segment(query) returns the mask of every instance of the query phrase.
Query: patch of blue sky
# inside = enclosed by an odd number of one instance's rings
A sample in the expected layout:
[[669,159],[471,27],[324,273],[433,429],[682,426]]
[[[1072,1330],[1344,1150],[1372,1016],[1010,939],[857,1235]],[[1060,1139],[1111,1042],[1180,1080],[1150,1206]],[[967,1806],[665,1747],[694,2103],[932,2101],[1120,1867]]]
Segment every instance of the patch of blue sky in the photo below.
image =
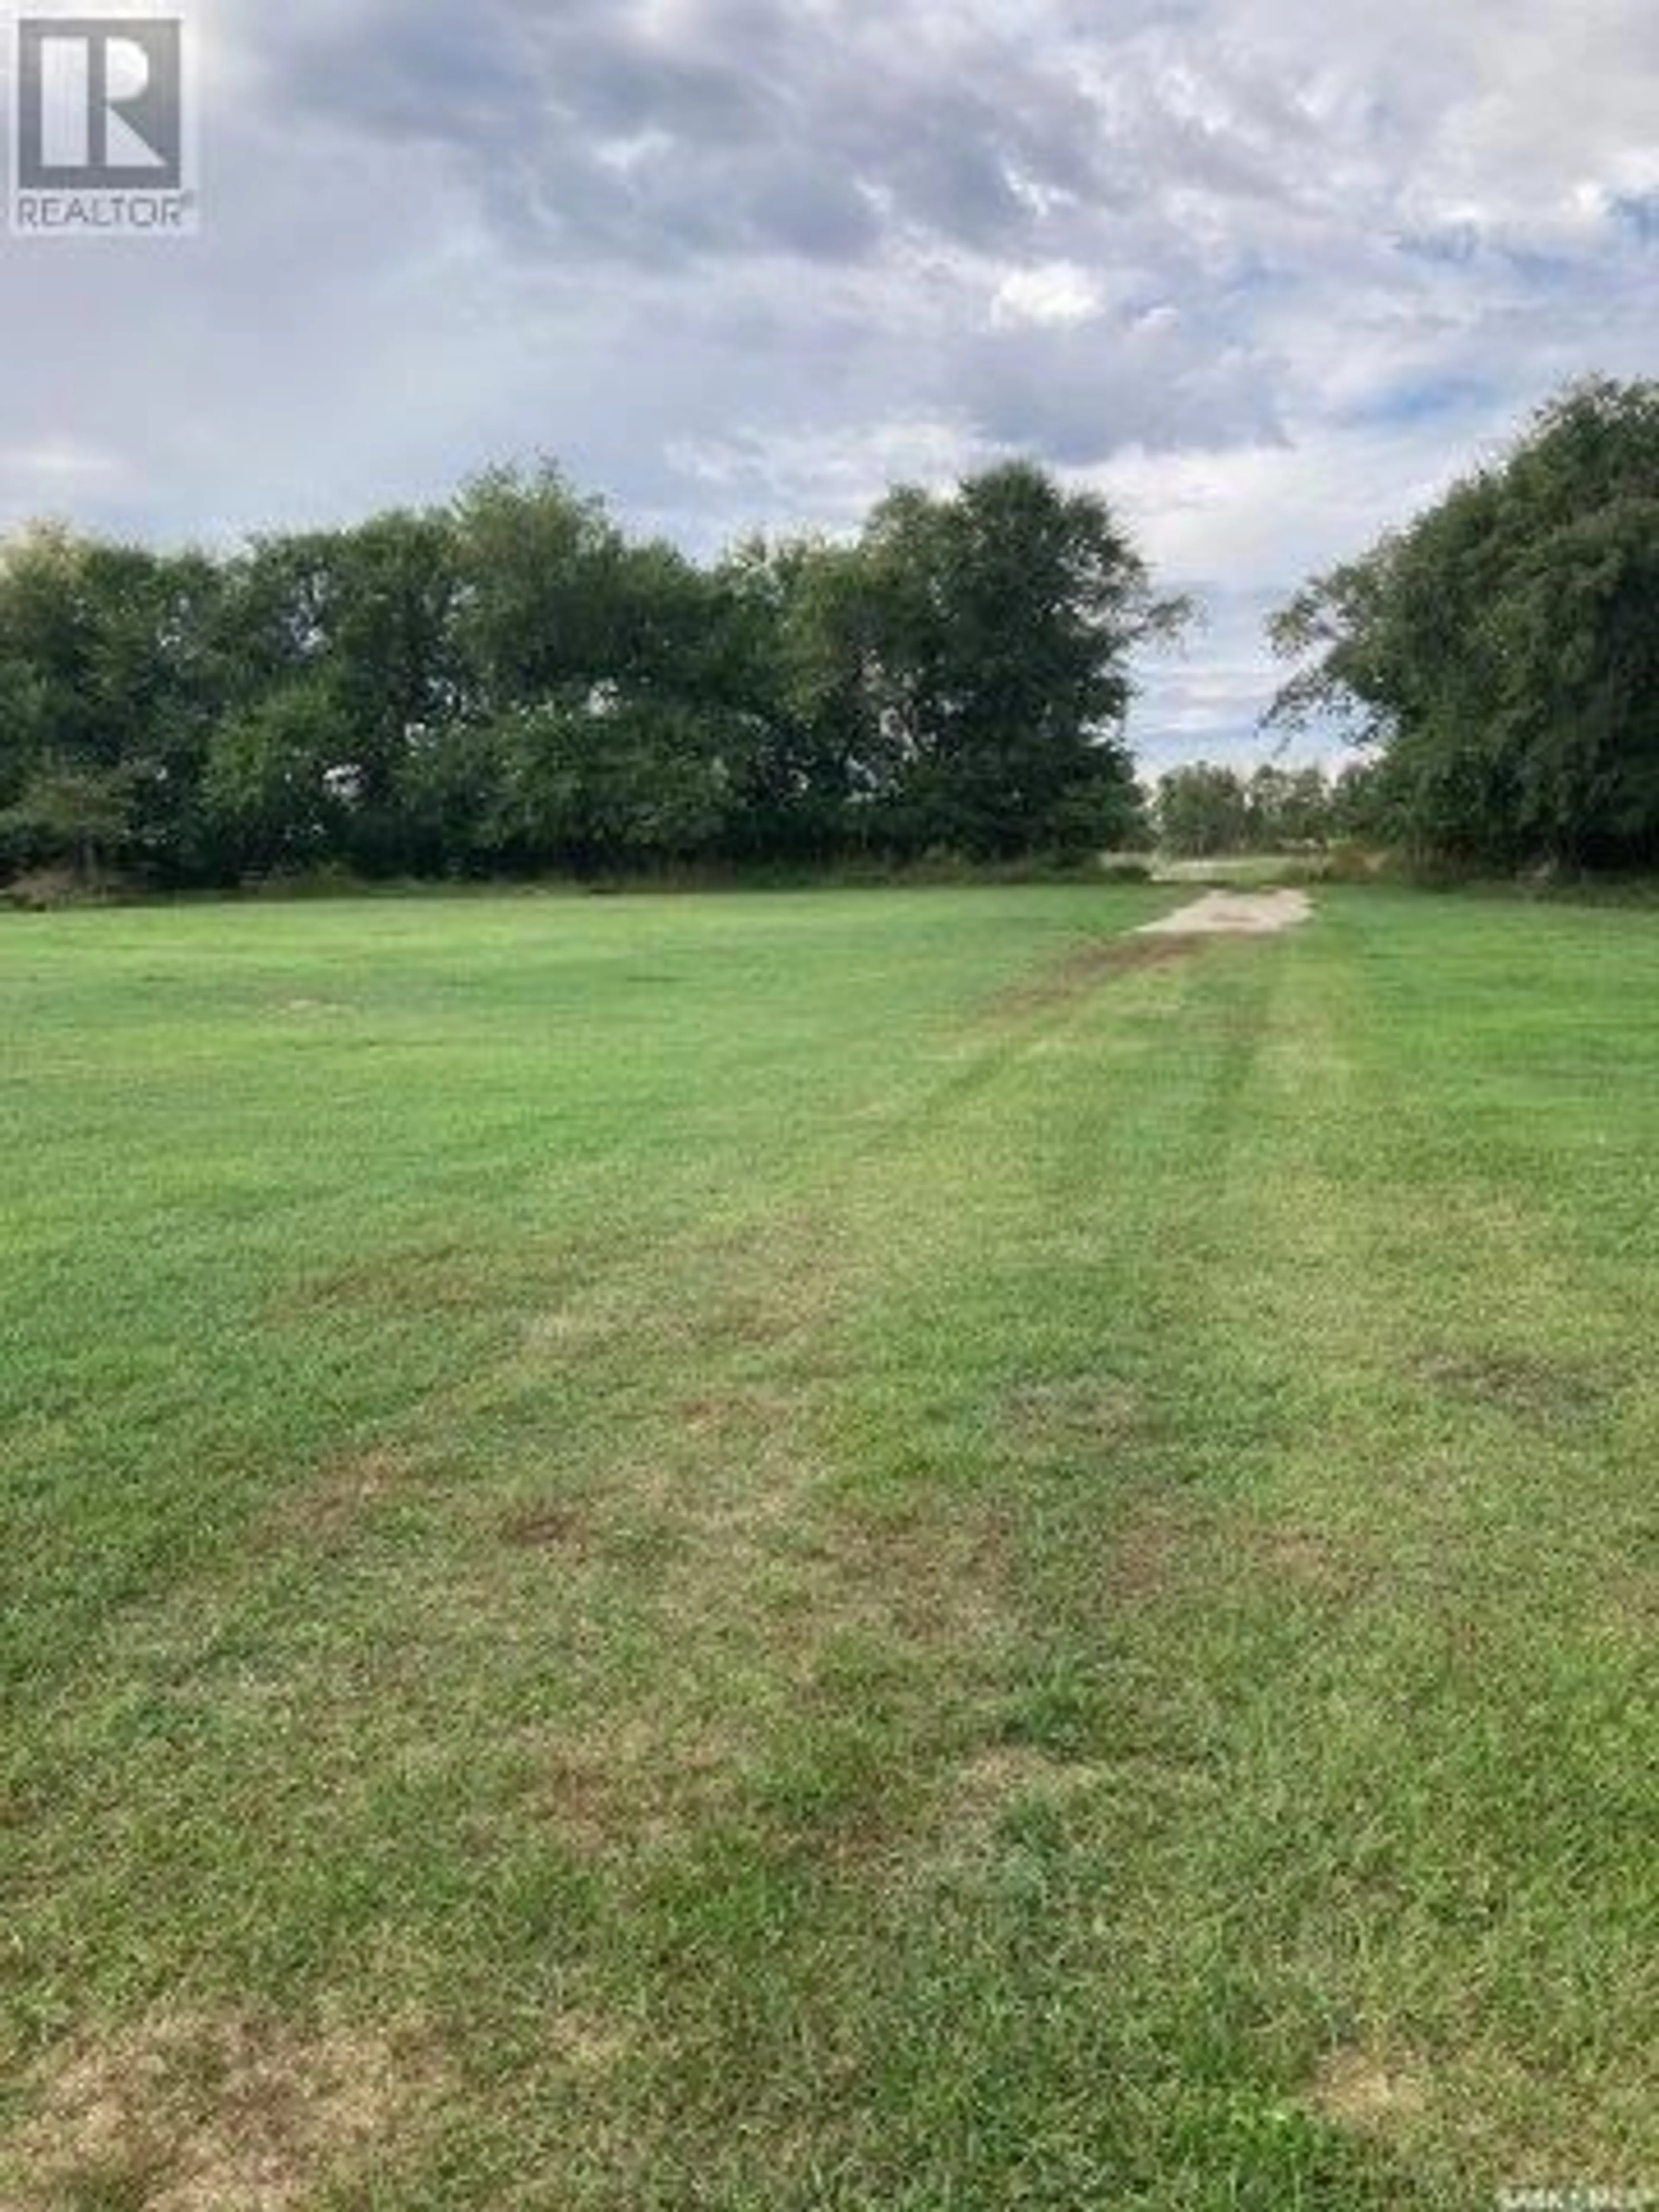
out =
[[1627,233],[1632,234],[1644,247],[1659,244],[1659,191],[1615,196],[1609,201],[1609,212]]
[[1345,410],[1340,420],[1350,426],[1399,427],[1457,419],[1489,410],[1497,396],[1490,385],[1474,378],[1447,374],[1409,379],[1396,383]]

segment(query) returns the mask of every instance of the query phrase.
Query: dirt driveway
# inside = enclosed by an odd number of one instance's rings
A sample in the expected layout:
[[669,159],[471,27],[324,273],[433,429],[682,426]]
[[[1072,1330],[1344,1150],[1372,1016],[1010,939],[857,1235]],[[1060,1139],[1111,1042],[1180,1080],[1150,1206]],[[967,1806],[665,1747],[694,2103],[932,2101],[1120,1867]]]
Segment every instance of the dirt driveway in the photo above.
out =
[[1136,935],[1193,937],[1213,935],[1275,933],[1306,922],[1315,912],[1312,902],[1305,892],[1292,888],[1253,893],[1213,890],[1175,913],[1140,927]]

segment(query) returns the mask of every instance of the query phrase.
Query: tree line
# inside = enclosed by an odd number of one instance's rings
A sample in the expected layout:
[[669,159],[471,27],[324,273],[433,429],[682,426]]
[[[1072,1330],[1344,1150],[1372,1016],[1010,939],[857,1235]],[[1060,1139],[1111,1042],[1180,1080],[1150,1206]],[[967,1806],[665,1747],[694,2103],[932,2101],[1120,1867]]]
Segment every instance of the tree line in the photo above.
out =
[[1192,765],[1143,794],[1125,737],[1137,653],[1178,632],[1192,609],[1161,590],[1110,505],[1022,461],[982,471],[945,495],[902,487],[878,503],[853,541],[754,538],[702,564],[663,541],[635,539],[552,467],[486,471],[444,506],[380,514],[355,527],[266,536],[228,554],[157,550],[36,524],[0,544],[0,876],[53,866],[168,887],[226,885],[335,866],[371,878],[655,869],[676,865],[1076,858],[1158,838],[1180,853],[1299,848],[1339,837],[1483,866],[1650,866],[1659,860],[1659,384],[1595,381],[1568,388],[1519,437],[1412,523],[1304,586],[1269,625],[1274,647],[1294,664],[1268,725],[1345,726],[1357,749],[1345,773]]
[[939,850],[975,860],[1087,854],[1133,837],[1142,807],[1123,733],[1136,649],[1178,629],[1188,610],[1155,588],[1145,562],[1107,502],[1014,462],[973,476],[947,496],[900,488],[879,502],[853,543],[754,538],[702,565],[663,542],[635,540],[551,466],[486,472],[444,507],[380,514],[355,527],[265,536],[232,553],[167,552],[35,525],[0,548],[0,860],[15,871],[59,864],[171,887],[222,885],[335,865],[372,878],[650,868],[683,863],[904,859]]
[[1408,527],[1385,535],[1368,553],[1311,580],[1273,621],[1274,643],[1297,666],[1274,707],[1276,719],[1295,725],[1333,715],[1346,722],[1364,758],[1363,831],[1376,842],[1425,857],[1443,856],[1503,869],[1651,866],[1659,861],[1659,383],[1600,380],[1571,386],[1542,409],[1512,447],[1467,477]]
[[1334,776],[1318,764],[1293,768],[1262,762],[1248,774],[1225,764],[1200,762],[1172,769],[1159,779],[1150,807],[1150,823],[1158,847],[1174,857],[1317,852],[1340,840],[1363,841],[1373,820],[1370,775],[1360,763],[1351,764]]

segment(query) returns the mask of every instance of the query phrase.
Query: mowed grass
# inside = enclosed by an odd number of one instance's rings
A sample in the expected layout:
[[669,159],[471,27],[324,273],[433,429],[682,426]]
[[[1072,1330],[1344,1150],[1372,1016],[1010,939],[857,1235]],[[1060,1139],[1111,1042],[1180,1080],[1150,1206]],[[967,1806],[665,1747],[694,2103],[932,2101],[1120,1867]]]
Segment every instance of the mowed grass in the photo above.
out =
[[1179,902],[1177,890],[1042,889],[632,900],[535,897],[21,917],[0,926],[0,1570],[4,1577],[0,2205],[83,2212],[720,2207],[731,2212],[1479,2206],[1502,2186],[1657,2183],[1652,1474],[1658,1452],[1659,916],[1357,890],[1322,892],[1316,922],[1285,939],[1144,951],[1121,933]]

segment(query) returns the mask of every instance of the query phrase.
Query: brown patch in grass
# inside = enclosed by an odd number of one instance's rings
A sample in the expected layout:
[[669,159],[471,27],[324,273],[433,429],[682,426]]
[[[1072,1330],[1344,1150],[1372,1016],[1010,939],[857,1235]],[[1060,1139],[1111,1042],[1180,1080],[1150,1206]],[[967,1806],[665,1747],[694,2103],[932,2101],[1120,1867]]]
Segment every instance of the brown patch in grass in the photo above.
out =
[[842,1307],[842,1286],[817,1255],[803,1255],[795,1271],[756,1279],[752,1264],[742,1273],[735,1263],[731,1276],[716,1285],[707,1301],[686,1316],[684,1334],[720,1352],[787,1350],[818,1337]]
[[1144,1499],[1128,1510],[1104,1537],[1098,1559],[1098,1583],[1103,1596],[1112,1605],[1131,1604],[1168,1596],[1180,1586],[1191,1584],[1203,1574],[1203,1557],[1213,1540],[1209,1513],[1194,1500],[1171,1500],[1160,1497]]
[[572,2009],[556,2014],[544,2027],[545,2045],[563,2066],[580,2075],[593,2075],[609,2071],[629,2056],[631,2039],[618,2027],[591,2012]]
[[1358,1547],[1352,1535],[1292,1523],[1275,1523],[1256,1520],[1242,1531],[1232,1532],[1246,1556],[1257,1562],[1275,1578],[1312,1594],[1334,1599],[1352,1598],[1371,1586],[1381,1571],[1380,1563]]
[[305,1544],[321,1550],[343,1547],[376,1505],[410,1485],[416,1473],[410,1459],[390,1446],[375,1445],[337,1455],[323,1464],[313,1476],[282,1493],[265,1515],[255,1539],[277,1544]]
[[1403,2129],[1425,2112],[1428,2102],[1428,2082],[1421,2066],[1409,2059],[1390,2059],[1362,2046],[1330,2052],[1319,2063],[1308,2094],[1308,2102],[1321,2118],[1350,2131],[1385,2136]]
[[0,1790],[0,1832],[21,1829],[29,1825],[38,1814],[39,1807],[33,1796],[15,1790]]
[[606,1284],[593,1305],[544,1312],[532,1323],[533,1340],[553,1348],[607,1335],[625,1338],[647,1352],[690,1350],[702,1370],[713,1376],[737,1363],[753,1371],[776,1354],[795,1368],[802,1346],[817,1346],[844,1304],[848,1268],[846,1245],[833,1218],[785,1210],[744,1224],[695,1231],[673,1245],[655,1250],[626,1273]]
[[685,1427],[698,1432],[781,1428],[799,1416],[799,1401],[782,1392],[734,1385],[729,1389],[681,1401],[675,1409],[676,1417]]
[[1012,1392],[1006,1401],[1006,1419],[1016,1442],[1045,1449],[1085,1446],[1110,1449],[1146,1437],[1150,1427],[1144,1404],[1132,1387],[1109,1378],[1083,1376],[1029,1384]]
[[531,1316],[524,1329],[524,1347],[533,1353],[551,1352],[592,1344],[612,1334],[617,1325],[613,1317],[600,1311],[568,1306],[547,1309]]
[[996,1641],[1006,1624],[1010,1536],[1006,1516],[958,1500],[910,1500],[895,1510],[848,1504],[826,1526],[805,1553],[815,1571],[809,1592],[815,1611],[836,1632],[862,1630],[921,1647],[964,1650]]
[[922,1863],[934,1876],[969,1878],[994,1857],[1006,1835],[1006,1824],[1022,1809],[1062,1810],[1096,1784],[1105,1770],[1086,1761],[1066,1761],[1030,1744],[1005,1743],[985,1746],[939,1771],[933,1782],[916,1838]]
[[279,1322],[307,1317],[330,1309],[364,1309],[385,1312],[418,1311],[470,1312],[508,1303],[500,1276],[497,1259],[455,1245],[390,1249],[341,1267],[313,1273],[270,1302],[267,1316]]
[[580,1553],[586,1549],[589,1530],[586,1518],[568,1504],[547,1503],[518,1509],[503,1521],[500,1531],[502,1541],[514,1547],[534,1549],[546,1548]]
[[650,1530],[678,1561],[680,1583],[674,1601],[687,1618],[707,1607],[728,1619],[749,1575],[787,1553],[790,1533],[807,1513],[823,1466],[806,1395],[735,1384],[667,1408],[672,1425],[658,1437],[658,1449],[619,1469],[609,1501],[611,1533],[624,1538]]
[[847,1666],[876,1665],[899,1695],[929,1700],[940,1668],[968,1670],[994,1654],[1007,1628],[1006,1528],[956,1500],[884,1510],[813,1496],[807,1469],[793,1464],[793,1474],[708,1496],[680,1504],[672,1570],[664,1579],[656,1631],[677,1658],[671,1676],[640,1698],[611,1698],[604,1710],[526,1736],[532,1767],[528,1808],[568,1850],[583,1856],[653,1854],[681,1845],[692,1832],[738,1808],[753,1773],[808,1715],[848,1697]]
[[1348,1533],[1274,1519],[1232,1501],[1159,1493],[1130,1505],[1103,1544],[1099,1566],[1102,1593],[1114,1604],[1145,1603],[1251,1581],[1284,1587],[1299,1595],[1334,1602],[1352,1600],[1370,1586],[1381,1571],[1380,1563]]
[[1062,1006],[1083,995],[1107,978],[1130,974],[1190,957],[1203,946],[1202,938],[1167,934],[1158,937],[1138,935],[1086,939],[1074,945],[1047,965],[1019,979],[994,995],[988,1009],[990,1018],[1008,1020]]
[[1036,1747],[1016,1744],[990,1746],[974,1753],[954,1770],[951,1778],[951,1801],[957,1809],[977,1808],[982,1814],[998,1814],[1009,1805],[1035,1796],[1053,1798],[1088,1785],[1099,1771],[1090,1764],[1061,1762]]
[[130,2203],[149,2212],[283,2212],[316,2203],[429,2100],[440,2078],[429,2045],[410,2031],[386,2035],[336,2030],[304,2037],[290,2027],[237,2015],[155,2012],[130,2028],[78,2038],[40,2069],[34,2108],[0,2155],[0,2172],[22,2187],[16,2205]]
[[839,1618],[830,1576],[813,1562],[802,1568],[801,1530],[811,1524],[822,1467],[802,1433],[801,1407],[782,1393],[748,1393],[737,1386],[680,1407],[659,1456],[618,1468],[605,1493],[584,1498],[578,1516],[556,1505],[536,1510],[517,1540],[544,1543],[598,1577],[615,1560],[655,1644],[674,1656],[667,1674],[613,1688],[589,1711],[526,1736],[532,1770],[528,1808],[568,1849],[583,1856],[660,1852],[733,1804],[751,1759],[779,1718],[779,1683],[800,1679]]
[[1434,1353],[1419,1364],[1422,1377],[1437,1390],[1532,1421],[1582,1419],[1602,1407],[1610,1395],[1610,1378],[1595,1361],[1560,1354],[1510,1352],[1494,1348]]
[[571,1735],[549,1744],[530,1805],[566,1848],[583,1856],[599,1856],[623,1850],[658,1850],[683,1837],[688,1829],[732,1802],[741,1774],[740,1744],[705,1722],[695,1734],[688,1717],[659,1711],[628,1717],[588,1735]]

